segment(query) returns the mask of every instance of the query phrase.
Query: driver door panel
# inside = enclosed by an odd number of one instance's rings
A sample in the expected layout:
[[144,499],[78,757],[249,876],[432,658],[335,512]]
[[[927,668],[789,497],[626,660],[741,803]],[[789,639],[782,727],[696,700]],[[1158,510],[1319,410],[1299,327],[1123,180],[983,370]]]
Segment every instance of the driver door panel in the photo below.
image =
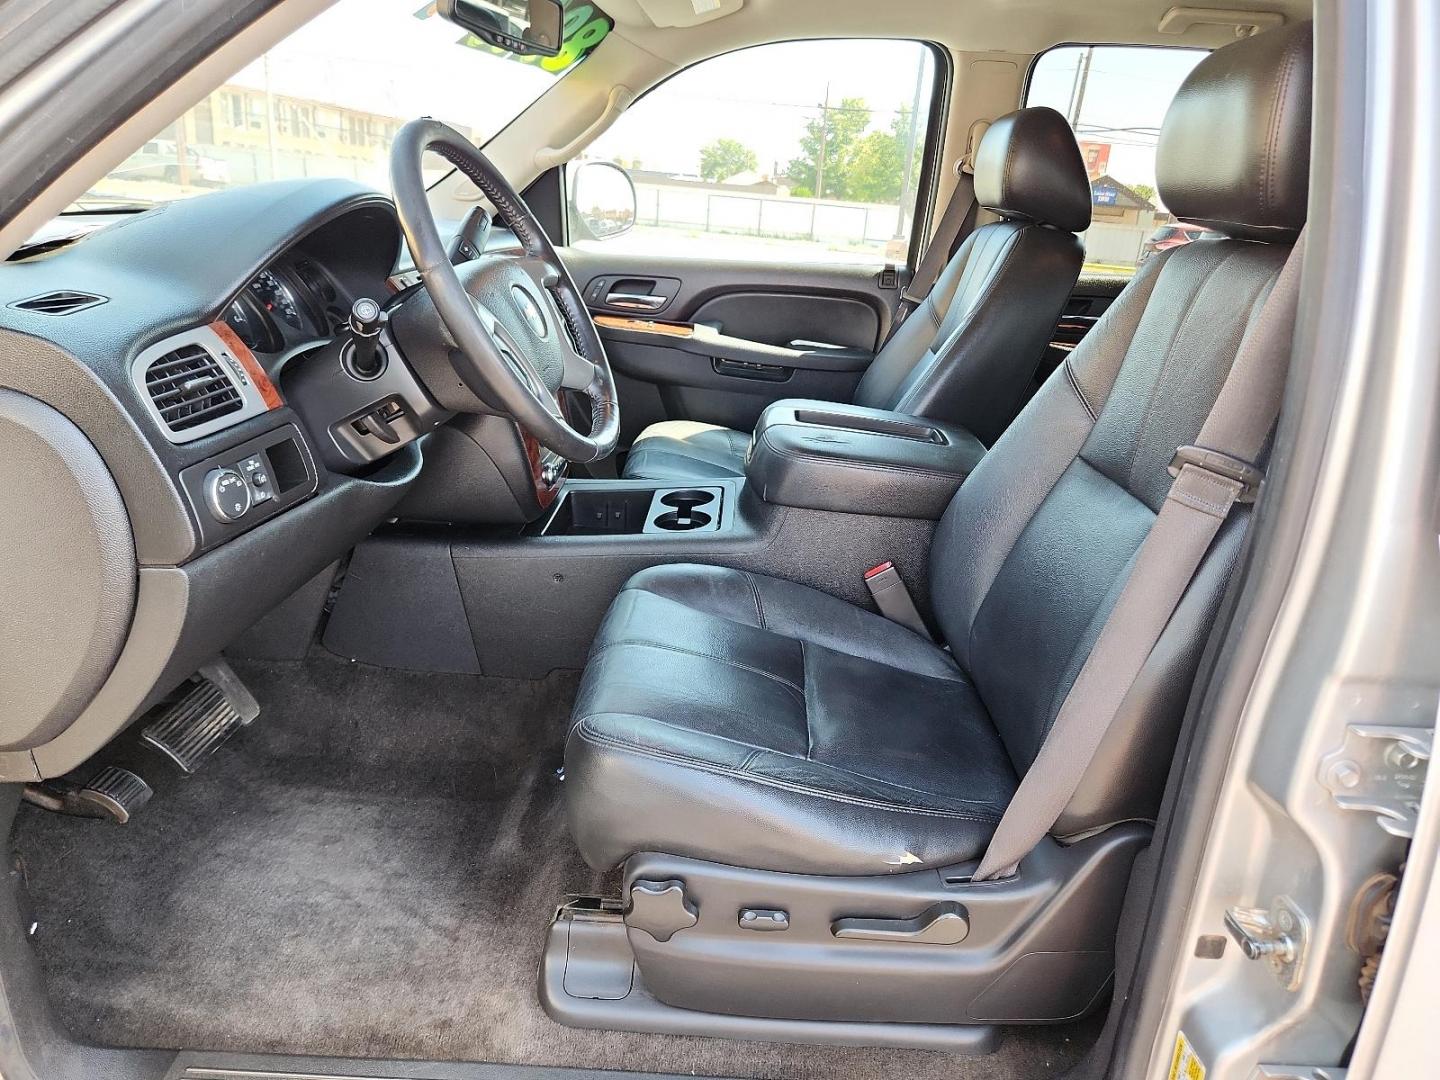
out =
[[616,376],[621,405],[623,446],[649,424],[668,419],[688,419],[750,431],[767,404],[789,396],[848,402],[889,323],[897,291],[881,286],[879,273],[867,267],[708,263],[698,259],[629,254],[576,246],[562,252],[593,314],[698,325],[721,333],[725,343],[711,353],[684,339],[599,327]]

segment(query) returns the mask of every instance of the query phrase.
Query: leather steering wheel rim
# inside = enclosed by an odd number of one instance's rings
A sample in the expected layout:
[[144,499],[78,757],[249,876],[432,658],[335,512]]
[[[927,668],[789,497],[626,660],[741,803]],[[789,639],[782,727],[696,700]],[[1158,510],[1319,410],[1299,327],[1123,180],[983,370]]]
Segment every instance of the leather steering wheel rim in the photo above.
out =
[[[619,410],[613,374],[600,337],[579,291],[538,220],[487,157],[458,131],[436,120],[423,118],[408,122],[397,135],[390,160],[392,188],[404,237],[423,283],[461,355],[456,373],[477,392],[485,391],[540,444],[572,462],[587,463],[613,454],[619,436]],[[556,324],[555,347],[566,349],[564,388],[584,394],[590,402],[591,424],[588,434],[575,429],[565,418],[556,398],[540,379],[518,343],[520,336],[502,332],[503,322],[493,312],[484,317],[464,287],[442,241],[429,204],[421,167],[426,151],[438,153],[473,182],[496,209],[499,219],[514,232],[526,255],[543,267],[541,303],[549,308]]]

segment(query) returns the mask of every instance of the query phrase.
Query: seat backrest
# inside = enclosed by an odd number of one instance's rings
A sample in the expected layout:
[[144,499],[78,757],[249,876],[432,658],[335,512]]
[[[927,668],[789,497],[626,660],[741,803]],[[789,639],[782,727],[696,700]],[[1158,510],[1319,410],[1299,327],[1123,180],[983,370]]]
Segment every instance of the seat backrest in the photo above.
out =
[[1083,262],[1083,246],[1075,234],[1090,226],[1091,193],[1084,162],[1070,126],[1060,114],[1044,106],[1018,110],[996,120],[986,132],[976,153],[974,188],[977,202],[1003,219],[980,227],[968,236],[946,266],[925,301],[905,320],[875,359],[856,390],[855,403],[868,407],[890,409],[961,425],[990,445],[1018,411]]
[[[1166,116],[1157,159],[1159,195],[1174,214],[1221,232],[1227,238],[1193,243],[1152,257],[961,487],[941,523],[932,552],[933,595],[937,616],[960,663],[972,677],[1020,773],[1027,771],[1125,582],[1129,567],[1169,488],[1168,466],[1177,447],[1194,442],[1245,336],[1250,330],[1305,219],[1310,135],[1311,27],[1304,23],[1262,34],[1217,51],[1193,70]],[[1152,817],[1201,651],[1251,516],[1242,510],[1227,521],[1134,686],[1055,832],[1063,836],[1124,819]]]

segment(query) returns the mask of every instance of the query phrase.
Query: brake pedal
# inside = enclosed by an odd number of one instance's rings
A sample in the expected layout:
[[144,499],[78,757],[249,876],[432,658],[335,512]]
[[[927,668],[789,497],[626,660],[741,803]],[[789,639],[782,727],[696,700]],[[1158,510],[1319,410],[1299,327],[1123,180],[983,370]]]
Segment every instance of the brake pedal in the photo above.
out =
[[25,801],[50,811],[75,816],[108,819],[124,825],[150,800],[153,792],[144,779],[129,770],[113,766],[105,766],[83,786],[60,780],[26,785],[23,794]]
[[168,705],[142,732],[141,742],[161,752],[187,773],[194,773],[209,755],[239,728],[252,722],[259,712],[258,703],[225,661],[221,660],[205,665],[192,679],[192,686],[182,697]]

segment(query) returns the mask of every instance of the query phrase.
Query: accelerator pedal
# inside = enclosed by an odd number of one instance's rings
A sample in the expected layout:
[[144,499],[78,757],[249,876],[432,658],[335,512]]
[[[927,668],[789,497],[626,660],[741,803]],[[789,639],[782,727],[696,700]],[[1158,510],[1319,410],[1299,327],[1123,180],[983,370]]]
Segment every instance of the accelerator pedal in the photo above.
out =
[[219,659],[204,666],[191,678],[189,687],[182,696],[165,707],[158,717],[145,728],[141,736],[141,742],[165,754],[186,773],[194,773],[210,754],[240,727],[247,725],[258,715],[259,705],[227,663]]
[[120,824],[126,824],[152,797],[152,789],[140,776],[124,768],[105,766],[83,786],[63,780],[26,785],[23,795],[25,801],[50,811],[75,816],[108,819]]

